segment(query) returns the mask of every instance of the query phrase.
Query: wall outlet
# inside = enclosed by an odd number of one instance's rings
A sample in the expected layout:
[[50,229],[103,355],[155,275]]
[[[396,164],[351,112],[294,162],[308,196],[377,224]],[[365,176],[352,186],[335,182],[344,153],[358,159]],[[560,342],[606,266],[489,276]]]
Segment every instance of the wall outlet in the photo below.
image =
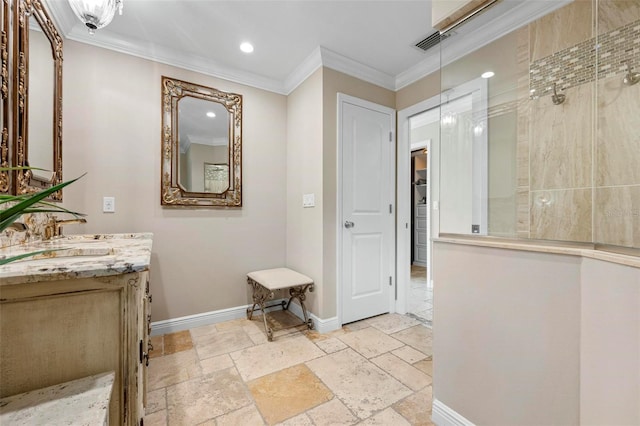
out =
[[103,212],[106,213],[111,213],[115,212],[115,197],[103,197]]
[[303,194],[303,206],[304,208],[313,207],[315,206],[315,194],[313,193],[309,194]]

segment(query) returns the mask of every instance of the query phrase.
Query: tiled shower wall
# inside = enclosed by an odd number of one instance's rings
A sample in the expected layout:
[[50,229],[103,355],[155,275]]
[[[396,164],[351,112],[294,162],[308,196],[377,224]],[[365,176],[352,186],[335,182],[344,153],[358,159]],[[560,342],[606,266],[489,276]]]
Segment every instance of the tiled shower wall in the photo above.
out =
[[[640,2],[636,0],[616,1],[599,0],[597,14],[592,13],[595,2],[579,0],[533,23],[519,35],[518,136],[517,160],[518,168],[518,214],[517,229],[519,237],[603,243],[631,247],[640,247],[640,130],[640,83],[630,87],[622,83],[629,63],[634,72],[640,72]],[[552,104],[550,89],[555,81],[567,99],[560,105]],[[597,16],[598,38],[595,32]]]

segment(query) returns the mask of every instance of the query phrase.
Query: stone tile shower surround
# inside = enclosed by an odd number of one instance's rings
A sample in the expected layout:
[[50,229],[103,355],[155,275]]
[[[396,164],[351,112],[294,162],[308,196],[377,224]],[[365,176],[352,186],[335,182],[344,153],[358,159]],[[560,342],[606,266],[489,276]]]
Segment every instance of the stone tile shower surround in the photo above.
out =
[[[592,20],[592,1],[577,1],[531,24],[519,33],[518,60],[517,221],[518,237],[589,242],[640,248],[640,135],[640,84],[629,86],[622,84],[629,63],[634,72],[640,72],[640,3],[632,1],[598,1],[598,5],[598,38],[594,38],[595,30]],[[551,100],[553,82],[563,89],[567,101],[555,106]]]
[[635,70],[640,69],[640,19],[600,35],[596,38],[591,38],[531,63],[530,70],[530,89],[534,98],[550,93],[551,87],[554,82],[564,89],[587,83],[595,80],[596,58],[596,42],[598,46],[598,55],[597,60],[598,78],[602,79],[626,74],[628,65]]

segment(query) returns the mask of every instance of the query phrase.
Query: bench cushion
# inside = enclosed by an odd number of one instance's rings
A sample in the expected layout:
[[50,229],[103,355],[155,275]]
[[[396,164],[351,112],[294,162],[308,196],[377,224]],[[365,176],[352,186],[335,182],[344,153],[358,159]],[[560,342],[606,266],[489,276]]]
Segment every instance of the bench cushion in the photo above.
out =
[[314,283],[312,279],[302,274],[287,268],[277,268],[251,272],[247,274],[247,276],[264,287],[270,290],[276,290]]

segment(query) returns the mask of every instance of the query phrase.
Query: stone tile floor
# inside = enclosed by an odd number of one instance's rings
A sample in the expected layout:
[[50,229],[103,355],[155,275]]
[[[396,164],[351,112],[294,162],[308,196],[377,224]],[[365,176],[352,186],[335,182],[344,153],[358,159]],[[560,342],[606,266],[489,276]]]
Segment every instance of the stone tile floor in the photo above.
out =
[[[339,330],[325,334],[296,327],[276,332],[274,342],[268,342],[259,315],[252,320],[240,319],[152,338],[153,347],[148,374],[145,426],[160,425],[203,425],[228,426],[279,425],[297,426],[316,425],[431,425],[432,383],[431,329],[409,316],[388,314],[345,325]],[[280,311],[269,314],[275,326],[291,326],[300,321],[287,312]]]
[[433,316],[433,287],[428,286],[427,279],[427,271],[425,267],[413,265],[411,266],[410,289],[407,310],[410,315],[422,321],[428,326],[432,326]]

